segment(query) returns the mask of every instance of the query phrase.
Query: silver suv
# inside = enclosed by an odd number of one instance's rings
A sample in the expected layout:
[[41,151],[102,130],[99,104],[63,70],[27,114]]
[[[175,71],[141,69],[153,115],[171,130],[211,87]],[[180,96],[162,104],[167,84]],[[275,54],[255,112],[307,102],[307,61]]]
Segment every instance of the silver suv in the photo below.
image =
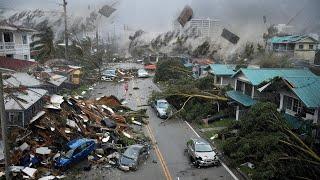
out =
[[187,143],[187,148],[185,151],[189,156],[193,164],[198,167],[209,166],[217,166],[221,165],[221,164],[217,155],[217,154],[212,147],[208,142],[202,139],[190,139]]

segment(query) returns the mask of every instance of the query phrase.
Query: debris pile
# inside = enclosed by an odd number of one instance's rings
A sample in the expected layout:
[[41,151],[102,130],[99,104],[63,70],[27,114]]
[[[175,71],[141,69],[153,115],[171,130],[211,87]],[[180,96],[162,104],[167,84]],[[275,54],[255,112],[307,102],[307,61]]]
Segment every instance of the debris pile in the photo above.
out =
[[[49,177],[61,178],[65,169],[69,168],[69,166],[57,168],[57,159],[62,158],[72,160],[76,155],[76,151],[83,146],[88,145],[92,148],[92,152],[82,155],[83,159],[87,159],[90,165],[101,164],[107,164],[113,167],[117,167],[120,153],[128,146],[134,144],[148,144],[148,140],[143,134],[141,127],[144,124],[149,123],[144,119],[147,118],[145,109],[134,111],[127,107],[121,104],[120,100],[113,96],[105,96],[92,100],[88,100],[78,99],[74,97],[64,97],[57,95],[53,95],[48,101],[44,111],[39,112],[30,123],[27,128],[23,128],[16,126],[10,128],[10,133],[9,137],[11,153],[10,160],[11,172],[16,179],[27,178],[34,178]],[[79,146],[75,145],[82,142],[86,142]],[[74,147],[74,151],[69,150]],[[76,163],[80,163],[77,159]]]

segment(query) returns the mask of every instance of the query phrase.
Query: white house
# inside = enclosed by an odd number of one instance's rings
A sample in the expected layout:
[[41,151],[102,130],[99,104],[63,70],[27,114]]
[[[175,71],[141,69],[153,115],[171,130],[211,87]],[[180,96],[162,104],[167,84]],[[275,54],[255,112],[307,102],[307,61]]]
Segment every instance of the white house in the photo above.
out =
[[30,58],[30,48],[31,36],[33,32],[36,32],[33,30],[16,26],[10,24],[4,21],[3,21],[1,22],[0,23],[0,56],[2,56],[12,58],[25,60],[29,60]]

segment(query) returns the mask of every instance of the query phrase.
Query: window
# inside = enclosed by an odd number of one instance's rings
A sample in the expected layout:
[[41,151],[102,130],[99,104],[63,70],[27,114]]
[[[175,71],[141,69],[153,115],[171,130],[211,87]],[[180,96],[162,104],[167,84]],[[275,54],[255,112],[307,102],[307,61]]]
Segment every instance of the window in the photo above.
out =
[[13,42],[13,33],[11,32],[4,32],[3,34],[4,38],[4,42]]
[[25,35],[22,35],[22,38],[23,44],[28,44],[27,35],[23,34]]
[[283,98],[285,98],[284,100],[286,104],[285,104],[286,109],[293,111],[297,113],[300,113],[302,110],[302,104],[300,100],[290,97],[286,96]]
[[9,58],[13,58],[13,54],[6,54],[6,57]]
[[313,45],[310,44],[309,47],[309,49],[313,50],[314,49]]
[[299,47],[299,49],[304,49],[304,45],[302,44],[300,44]]
[[28,60],[28,55],[24,55],[24,59],[27,60]]
[[216,84],[220,84],[221,78],[221,77],[216,76]]

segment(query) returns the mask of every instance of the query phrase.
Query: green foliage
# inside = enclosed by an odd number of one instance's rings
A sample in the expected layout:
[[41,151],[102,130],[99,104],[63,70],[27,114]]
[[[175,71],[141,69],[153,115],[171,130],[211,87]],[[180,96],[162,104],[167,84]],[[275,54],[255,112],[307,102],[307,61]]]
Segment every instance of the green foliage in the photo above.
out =
[[211,90],[215,88],[214,83],[214,76],[210,75],[207,76],[203,78],[200,78],[200,79],[196,81],[195,85],[198,89],[203,90]]
[[259,64],[261,68],[285,68],[292,67],[292,65],[289,60],[289,57],[285,56],[275,56],[274,54],[270,53],[267,53],[263,54],[259,57],[256,58],[259,60],[258,64]]
[[43,26],[39,31],[39,33],[33,35],[32,38],[35,39],[30,45],[32,50],[36,51],[37,53],[37,57],[36,55],[35,59],[42,63],[49,59],[53,58],[55,54],[54,35],[54,34],[51,28],[46,26]]
[[[258,103],[252,107],[246,115],[237,123],[232,125],[227,131],[237,129],[238,131],[237,135],[226,139],[223,143],[223,149],[225,153],[232,161],[233,166],[248,162],[254,163],[255,167],[252,172],[251,177],[253,179],[296,179],[298,176],[306,179],[315,179],[320,176],[319,164],[320,166],[319,158],[303,145],[297,136],[293,135],[289,130],[286,122],[280,113],[276,110],[276,106],[271,103]],[[303,151],[300,149],[306,149]]]
[[161,82],[165,81],[183,79],[187,79],[191,77],[191,71],[183,66],[183,64],[178,60],[162,60],[157,63],[157,68],[155,73],[154,80],[156,82]]
[[199,122],[201,119],[206,118],[207,118],[208,115],[211,115],[215,113],[216,111],[216,107],[214,103],[215,102],[210,101],[195,99],[193,99],[189,101],[189,102],[185,107],[183,111],[180,114],[184,119],[188,121]]

